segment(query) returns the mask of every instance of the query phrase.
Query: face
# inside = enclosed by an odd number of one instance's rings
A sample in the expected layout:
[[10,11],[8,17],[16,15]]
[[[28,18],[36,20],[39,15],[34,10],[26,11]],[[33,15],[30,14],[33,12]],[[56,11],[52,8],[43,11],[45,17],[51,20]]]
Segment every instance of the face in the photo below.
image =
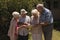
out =
[[14,18],[17,19],[20,17],[16,15],[15,14]]
[[24,17],[26,16],[26,14],[23,10],[23,12],[21,12],[21,16]]
[[40,12],[42,12],[43,8],[44,7],[39,6],[38,8],[37,6],[37,10]]

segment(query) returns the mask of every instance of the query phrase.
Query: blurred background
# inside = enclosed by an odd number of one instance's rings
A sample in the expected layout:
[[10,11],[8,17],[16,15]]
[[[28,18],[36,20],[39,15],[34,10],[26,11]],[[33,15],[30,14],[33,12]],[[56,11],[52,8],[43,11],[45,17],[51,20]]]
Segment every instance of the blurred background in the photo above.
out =
[[[13,11],[18,11],[19,13],[22,8],[23,8],[27,10],[28,11],[28,15],[31,16],[30,11],[34,8],[35,8],[38,3],[43,3],[45,7],[51,10],[54,18],[54,27],[53,36],[53,40],[58,40],[56,39],[60,40],[59,38],[60,36],[60,0],[0,0],[0,40],[9,40],[9,37],[7,36],[8,28],[9,30],[10,21],[12,17],[12,15],[11,15]],[[56,36],[58,37],[55,37]]]

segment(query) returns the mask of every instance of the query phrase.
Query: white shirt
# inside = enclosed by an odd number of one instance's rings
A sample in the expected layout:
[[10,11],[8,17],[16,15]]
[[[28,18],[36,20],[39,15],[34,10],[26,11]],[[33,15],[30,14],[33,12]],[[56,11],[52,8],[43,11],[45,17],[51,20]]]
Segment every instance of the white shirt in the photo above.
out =
[[[28,23],[30,23],[30,17],[26,15],[26,17],[21,17],[19,20],[19,22]],[[28,29],[26,28],[21,28],[19,32],[18,33],[19,35],[26,36],[28,33]]]

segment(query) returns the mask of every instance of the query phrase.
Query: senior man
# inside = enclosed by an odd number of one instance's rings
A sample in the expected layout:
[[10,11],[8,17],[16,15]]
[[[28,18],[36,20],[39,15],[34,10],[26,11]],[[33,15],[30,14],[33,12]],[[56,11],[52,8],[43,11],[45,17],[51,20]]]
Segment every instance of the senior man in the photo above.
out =
[[41,26],[42,24],[42,29],[44,36],[45,40],[52,40],[52,36],[53,24],[53,16],[50,10],[46,8],[45,8],[43,4],[39,4],[36,6],[37,10],[41,13],[40,15],[40,19],[39,19]]

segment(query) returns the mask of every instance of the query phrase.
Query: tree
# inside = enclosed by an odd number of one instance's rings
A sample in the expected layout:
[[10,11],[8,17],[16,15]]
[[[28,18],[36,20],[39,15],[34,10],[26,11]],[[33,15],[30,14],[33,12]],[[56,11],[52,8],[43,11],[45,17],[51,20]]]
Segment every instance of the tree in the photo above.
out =
[[[13,11],[18,11],[19,13],[22,8],[23,8],[27,10],[28,11],[28,15],[32,15],[30,13],[32,9],[34,9],[38,3],[42,3],[42,0],[0,0],[0,39],[2,35],[6,35],[9,27],[9,23],[12,17],[12,15],[11,15]],[[2,37],[2,39],[3,39],[3,38]],[[8,40],[8,39],[7,38],[7,40]]]

